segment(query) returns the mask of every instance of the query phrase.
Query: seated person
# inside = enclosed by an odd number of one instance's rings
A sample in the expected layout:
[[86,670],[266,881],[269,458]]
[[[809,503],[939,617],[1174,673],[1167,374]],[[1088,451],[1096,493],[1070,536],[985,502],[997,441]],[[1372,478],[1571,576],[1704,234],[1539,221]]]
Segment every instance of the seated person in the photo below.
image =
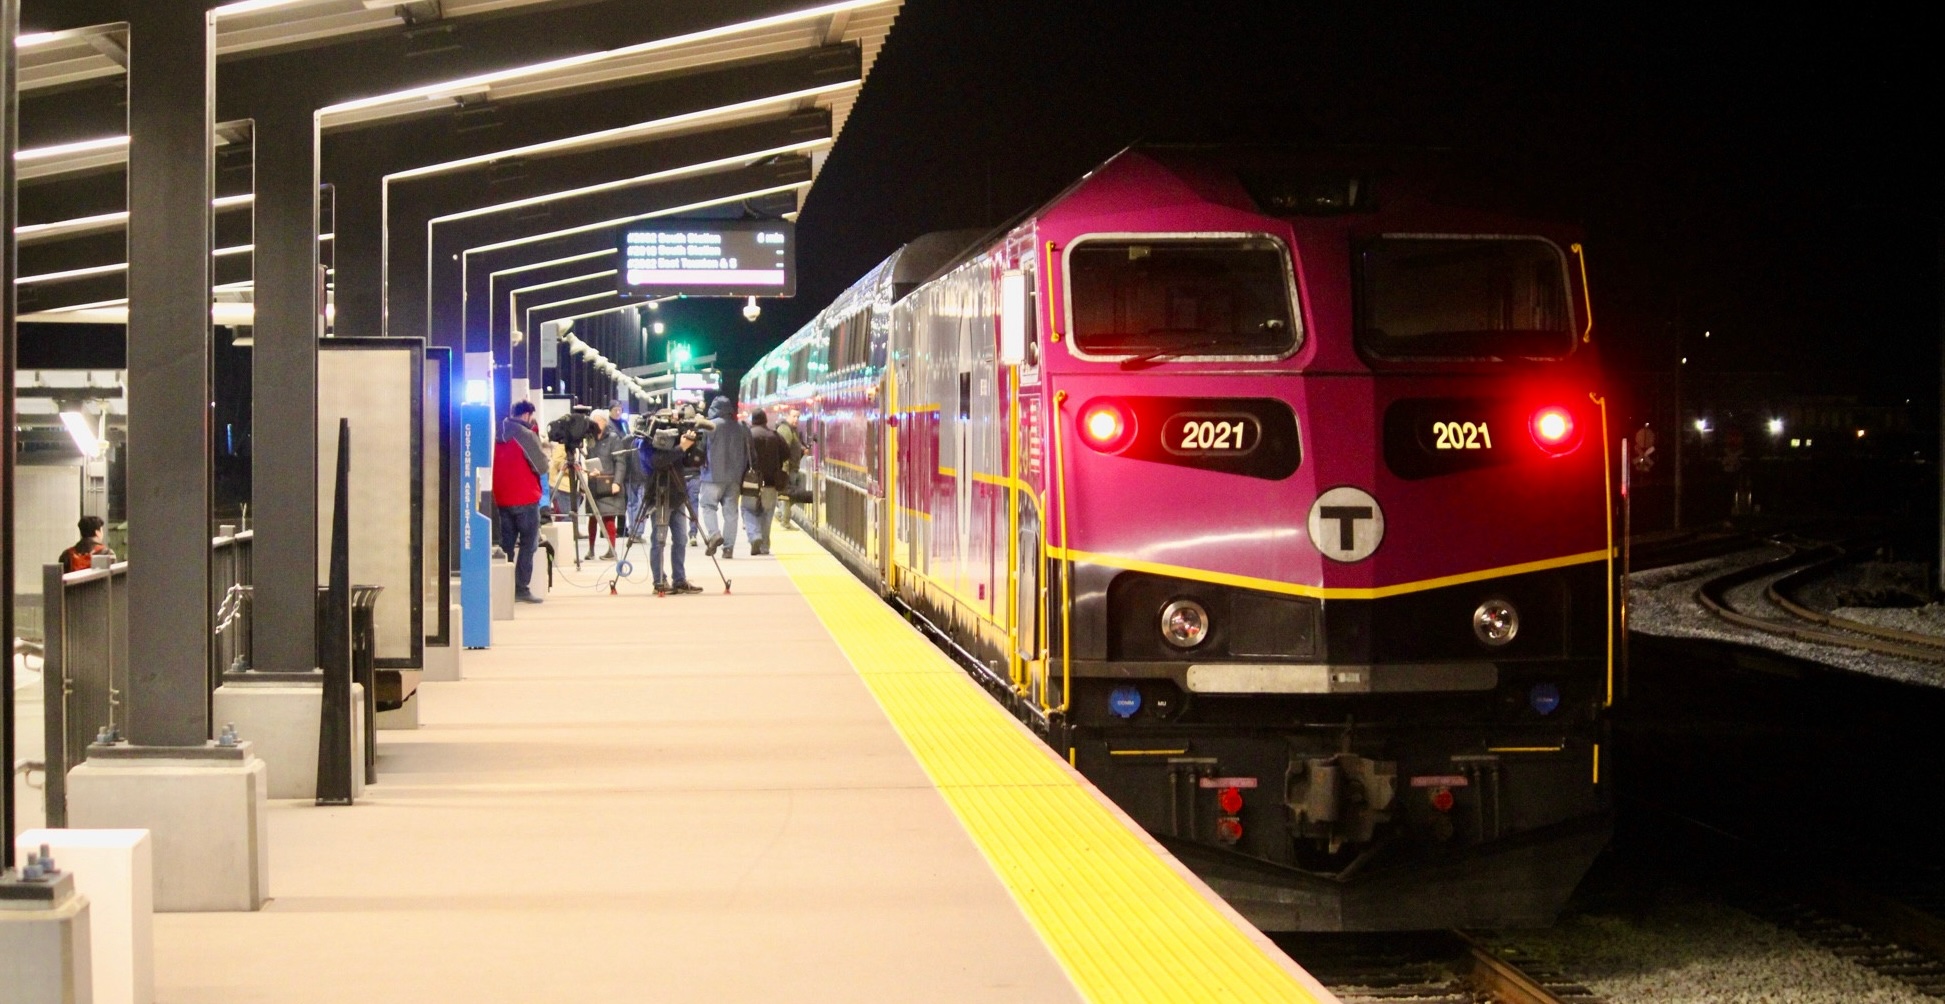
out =
[[57,559],[66,573],[92,568],[92,556],[96,554],[113,554],[101,541],[104,524],[103,519],[95,515],[82,516],[77,524],[81,539],[74,545],[63,551]]

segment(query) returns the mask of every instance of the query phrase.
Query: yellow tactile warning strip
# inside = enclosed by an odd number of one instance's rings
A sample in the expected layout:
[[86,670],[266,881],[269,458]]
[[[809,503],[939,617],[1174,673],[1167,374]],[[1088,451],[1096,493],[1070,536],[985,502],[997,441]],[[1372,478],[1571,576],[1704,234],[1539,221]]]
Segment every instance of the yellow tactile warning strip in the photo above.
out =
[[826,553],[800,538],[778,542],[784,566],[986,858],[1083,995],[1095,1002],[1325,1002],[1333,998],[1278,956],[1265,940],[1164,859],[1064,763],[991,700],[964,672]]

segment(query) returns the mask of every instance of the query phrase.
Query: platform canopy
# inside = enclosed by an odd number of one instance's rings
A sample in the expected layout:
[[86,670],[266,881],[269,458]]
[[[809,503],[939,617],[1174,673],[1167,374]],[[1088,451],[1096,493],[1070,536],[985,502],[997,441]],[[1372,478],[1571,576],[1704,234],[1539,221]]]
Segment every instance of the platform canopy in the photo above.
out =
[[[326,187],[320,233],[331,315],[355,333],[427,334],[406,298],[435,295],[425,276],[432,220],[465,220],[470,241],[495,245],[565,229],[592,213],[622,218],[689,209],[709,216],[746,202],[760,215],[791,215],[836,142],[903,0],[416,0],[255,0],[215,6],[217,52],[214,300],[217,324],[252,324],[256,145],[265,115],[297,106],[314,113],[322,135],[319,176]],[[19,53],[18,292],[24,339],[60,336],[34,322],[120,322],[126,320],[127,67],[131,53],[126,4],[151,0],[25,0]]]

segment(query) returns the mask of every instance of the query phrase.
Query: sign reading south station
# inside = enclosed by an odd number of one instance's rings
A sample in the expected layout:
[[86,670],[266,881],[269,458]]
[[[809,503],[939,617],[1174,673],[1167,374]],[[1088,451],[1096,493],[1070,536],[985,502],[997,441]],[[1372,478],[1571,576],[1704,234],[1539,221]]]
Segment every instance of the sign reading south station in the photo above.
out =
[[791,297],[795,293],[794,223],[780,220],[752,221],[658,220],[625,227],[618,234],[619,265],[617,286],[624,297],[643,298],[679,295],[695,297]]

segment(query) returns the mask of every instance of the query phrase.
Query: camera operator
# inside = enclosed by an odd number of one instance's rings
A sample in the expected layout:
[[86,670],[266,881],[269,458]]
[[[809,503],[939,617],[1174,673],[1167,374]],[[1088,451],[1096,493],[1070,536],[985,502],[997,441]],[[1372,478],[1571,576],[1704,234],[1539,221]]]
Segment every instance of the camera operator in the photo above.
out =
[[[688,529],[688,546],[700,546],[700,528],[694,514],[699,513],[701,476],[705,458],[704,450],[699,447],[687,452],[682,474],[687,485],[689,512],[692,516]],[[684,402],[678,411],[679,419],[687,427],[698,429],[698,440],[714,425],[698,415],[695,404]]]
[[[693,419],[685,419],[665,410],[650,422],[641,446],[648,475],[644,498],[645,518],[652,526],[650,542],[650,566],[657,593],[693,594],[702,591],[686,579],[686,550],[683,543],[689,524],[688,480],[683,473],[692,463],[699,464],[701,451],[696,442],[697,426]],[[667,548],[673,581],[664,576],[663,553]]]

